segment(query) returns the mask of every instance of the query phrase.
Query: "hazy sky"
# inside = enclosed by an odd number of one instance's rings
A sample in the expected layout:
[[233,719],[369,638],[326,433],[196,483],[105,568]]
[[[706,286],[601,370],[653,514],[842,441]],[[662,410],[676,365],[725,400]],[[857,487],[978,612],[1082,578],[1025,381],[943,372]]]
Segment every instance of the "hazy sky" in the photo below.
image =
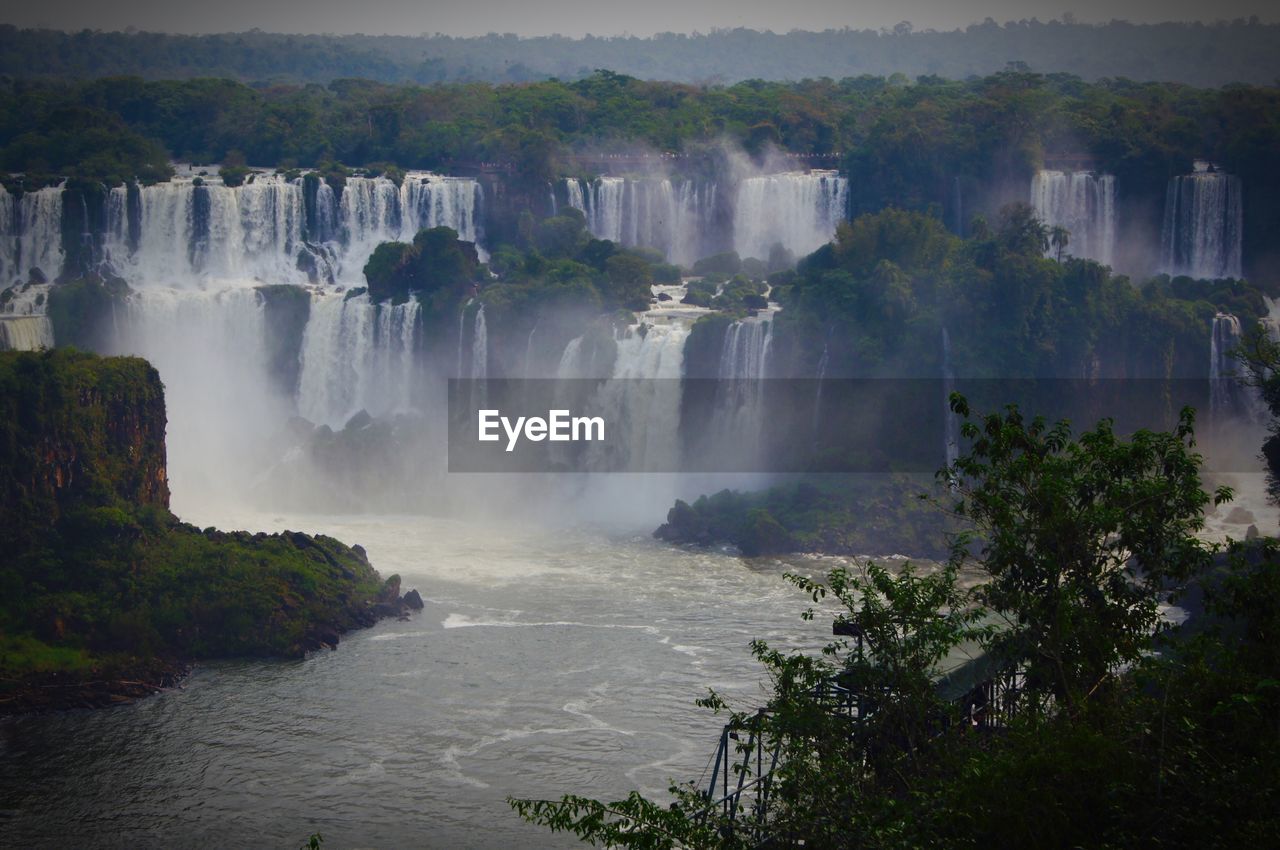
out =
[[1279,20],[1277,3],[1248,0],[957,0],[707,0],[598,0],[354,0],[95,0],[32,0],[7,3],[0,22],[65,29],[123,29],[130,26],[153,31],[186,32],[227,32],[257,28],[276,32],[400,34],[443,33],[463,36],[507,31],[527,35],[558,33],[566,35],[708,31],[713,28],[742,26],[760,29],[882,28],[907,20],[919,28],[952,29],[991,17],[1000,22],[1032,17],[1049,20],[1070,11],[1081,21],[1095,22],[1121,18],[1137,22],[1177,20],[1215,20],[1256,15],[1269,23]]

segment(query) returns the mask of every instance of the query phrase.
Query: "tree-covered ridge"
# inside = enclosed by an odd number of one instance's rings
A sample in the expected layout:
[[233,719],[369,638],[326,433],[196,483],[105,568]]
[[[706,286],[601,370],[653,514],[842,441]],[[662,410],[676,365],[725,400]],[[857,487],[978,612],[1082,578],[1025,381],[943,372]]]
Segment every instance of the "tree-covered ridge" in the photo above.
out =
[[[1192,159],[1207,156],[1243,178],[1275,149],[1278,96],[1274,88],[1241,86],[1212,89],[1114,79],[1089,84],[1077,77],[1010,70],[961,82],[928,75],[911,81],[869,76],[785,83],[750,80],[729,87],[646,81],[604,70],[579,80],[512,84],[393,85],[354,79],[337,80],[327,85],[253,87],[225,79],[147,82],[139,78],[117,77],[79,82],[6,79],[0,87],[0,142],[9,171],[39,171],[28,162],[39,146],[15,144],[19,137],[81,127],[89,115],[117,122],[163,146],[172,157],[215,163],[238,151],[252,164],[317,166],[334,159],[355,167],[389,161],[403,168],[442,167],[454,161],[505,161],[517,165],[542,164],[560,154],[618,144],[679,153],[694,144],[733,140],[755,153],[771,142],[794,154],[843,154],[889,181],[908,180],[916,168],[977,177],[1053,153],[1090,153],[1100,168],[1123,177],[1128,167],[1159,162],[1163,177],[1189,169]],[[56,151],[42,154],[50,161],[67,159]]]
[[249,81],[327,82],[339,77],[361,77],[388,82],[490,81],[524,82],[551,77],[576,80],[596,68],[609,68],[644,78],[733,82],[753,78],[789,80],[869,74],[936,74],[958,78],[989,73],[1012,61],[1026,62],[1037,70],[1073,73],[1089,79],[1117,76],[1215,86],[1233,82],[1271,83],[1280,72],[1275,53],[1278,26],[1253,20],[1137,25],[1120,20],[1101,25],[1079,24],[1068,14],[1060,21],[1018,20],[1001,25],[989,19],[955,31],[916,30],[906,21],[890,30],[840,29],[778,33],[739,28],[689,34],[665,33],[652,36],[523,37],[494,33],[479,37],[375,35],[290,35],[256,31],[199,36],[141,32],[31,30],[0,26],[0,74],[82,77],[131,74],[155,78],[222,76]]
[[978,221],[970,238],[955,237],[935,216],[891,208],[841,224],[834,242],[801,261],[796,272],[774,275],[775,296],[786,307],[777,319],[795,345],[799,363],[816,363],[825,344],[835,373],[859,376],[941,375],[941,333],[946,328],[954,350],[954,368],[961,376],[1011,378],[1121,377],[1166,378],[1199,376],[1207,369],[1209,330],[1215,313],[1230,312],[1252,327],[1266,312],[1262,292],[1240,281],[1208,282],[1162,276],[1134,282],[1091,260],[1046,258],[1050,233],[1024,203],[1007,206],[995,222]]
[[[1068,75],[1007,70],[985,77],[956,82],[932,75],[908,81],[870,76],[785,83],[753,80],[730,86],[651,82],[604,70],[570,83],[391,85],[348,78],[321,85],[254,87],[228,80],[147,81],[120,77],[83,81],[0,80],[0,169],[28,175],[12,191],[66,174],[109,181],[162,179],[168,172],[163,155],[196,162],[333,169],[334,161],[360,167],[503,172],[504,205],[536,208],[547,201],[547,182],[559,176],[592,174],[613,166],[602,155],[635,153],[630,169],[705,178],[731,174],[735,148],[764,161],[776,150],[801,157],[780,167],[839,166],[849,179],[854,214],[892,207],[947,210],[955,230],[966,228],[976,206],[996,207],[996,198],[1026,197],[1026,184],[1038,167],[1061,160],[1115,176],[1124,228],[1145,221],[1156,230],[1169,177],[1191,172],[1195,159],[1208,159],[1242,180],[1246,273],[1253,276],[1278,263],[1270,233],[1280,227],[1280,157],[1280,93],[1272,87],[1233,86],[1215,89],[1111,79],[1092,84]],[[1121,233],[1125,239],[1155,238],[1140,228]]]
[[[271,535],[196,529],[169,513],[165,469],[163,389],[157,373],[143,359],[101,358],[66,348],[43,353],[0,352],[0,482],[0,711],[99,702],[120,694],[137,695],[186,660],[243,655],[295,655],[338,640],[339,634],[401,610],[398,576],[383,582],[362,552],[330,538],[289,532]],[[122,689],[101,683],[124,674],[134,682]],[[92,680],[103,686],[86,697],[79,688]]]

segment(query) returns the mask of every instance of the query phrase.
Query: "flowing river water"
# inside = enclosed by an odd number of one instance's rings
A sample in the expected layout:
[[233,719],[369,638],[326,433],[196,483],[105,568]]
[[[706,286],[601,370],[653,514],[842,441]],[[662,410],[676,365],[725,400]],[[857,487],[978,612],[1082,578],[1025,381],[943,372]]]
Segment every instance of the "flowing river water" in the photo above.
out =
[[829,623],[798,617],[808,600],[781,578],[788,564],[671,548],[646,536],[411,517],[302,517],[236,513],[208,518],[224,528],[320,531],[363,546],[383,576],[398,572],[427,602],[408,622],[387,621],[344,637],[340,647],[297,661],[236,661],[200,665],[181,688],[125,707],[21,717],[0,724],[0,845],[11,847],[295,847],[317,830],[332,847],[557,847],[573,842],[521,822],[504,802],[507,795],[553,797],[570,792],[617,799],[633,788],[661,796],[670,782],[696,779],[707,769],[722,720],[693,703],[710,685],[748,706],[763,701],[765,681],[748,648],[760,636],[782,645],[819,645],[829,633]]

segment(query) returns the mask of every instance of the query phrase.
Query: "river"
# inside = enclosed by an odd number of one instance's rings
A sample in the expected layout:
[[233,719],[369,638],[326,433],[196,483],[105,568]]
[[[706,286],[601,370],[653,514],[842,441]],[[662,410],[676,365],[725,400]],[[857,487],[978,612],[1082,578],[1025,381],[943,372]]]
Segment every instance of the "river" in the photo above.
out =
[[786,564],[670,548],[644,535],[411,517],[301,517],[231,512],[207,519],[224,528],[321,532],[364,546],[382,575],[397,573],[423,594],[426,608],[406,622],[388,621],[346,636],[339,647],[298,661],[243,661],[201,664],[181,688],[125,707],[16,718],[0,724],[0,845],[15,847],[296,847],[317,830],[333,848],[572,846],[573,841],[521,822],[504,802],[507,795],[553,797],[569,792],[617,799],[633,788],[660,797],[671,780],[695,780],[707,769],[722,721],[693,703],[710,685],[749,706],[764,699],[762,672],[750,657],[749,641],[760,636],[785,645],[817,645],[829,634],[827,622],[799,619],[807,600],[781,578]]

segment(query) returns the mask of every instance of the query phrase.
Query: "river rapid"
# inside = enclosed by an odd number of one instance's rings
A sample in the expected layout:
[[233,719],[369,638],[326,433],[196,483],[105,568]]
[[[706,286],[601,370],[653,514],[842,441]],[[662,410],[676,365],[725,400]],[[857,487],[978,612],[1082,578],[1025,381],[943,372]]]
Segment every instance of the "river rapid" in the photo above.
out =
[[827,620],[801,621],[807,600],[781,578],[786,569],[826,566],[818,561],[747,561],[727,553],[686,551],[663,545],[645,535],[413,517],[304,517],[230,512],[206,518],[223,528],[320,531],[363,546],[382,575],[397,574],[423,594],[426,608],[405,622],[387,621],[344,637],[340,647],[297,661],[242,661],[201,664],[181,688],[125,707],[17,718],[0,724],[0,845],[15,847],[296,847],[317,830],[332,847],[559,847],[574,842],[520,822],[504,801],[507,795],[553,797],[569,792],[617,799],[634,788],[661,797],[670,782],[697,779],[709,766],[721,720],[693,703],[712,686],[745,706],[763,702],[766,683],[748,648],[760,636],[783,646],[817,646],[830,634]]

